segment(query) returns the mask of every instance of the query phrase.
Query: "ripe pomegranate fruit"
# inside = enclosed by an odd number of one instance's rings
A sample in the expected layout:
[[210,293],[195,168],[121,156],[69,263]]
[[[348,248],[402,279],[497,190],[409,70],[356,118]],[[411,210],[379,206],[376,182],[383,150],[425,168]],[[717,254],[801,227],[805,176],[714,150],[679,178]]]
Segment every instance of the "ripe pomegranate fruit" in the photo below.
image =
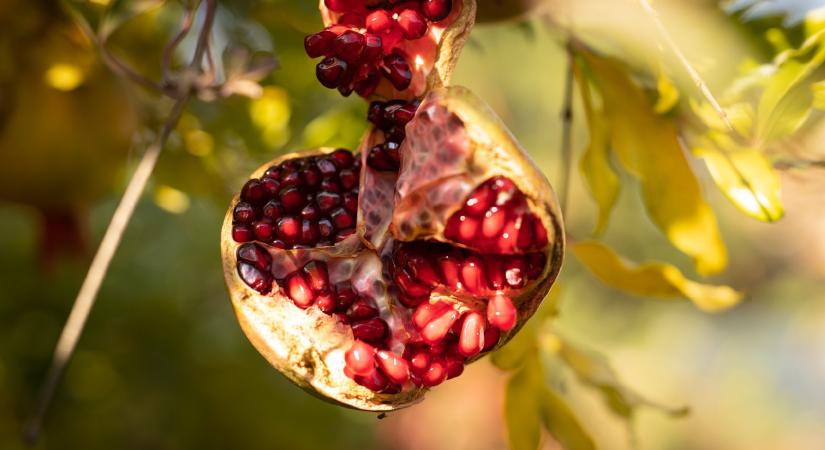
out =
[[[371,105],[369,120],[376,125],[365,137],[356,154],[343,149],[322,148],[283,156],[257,169],[230,205],[223,224],[221,248],[224,272],[234,308],[244,332],[268,361],[296,384],[325,399],[359,409],[383,412],[407,406],[422,398],[426,390],[462,373],[464,366],[507,342],[536,310],[560,271],[564,244],[563,225],[550,184],[491,110],[465,88],[444,87],[433,90],[419,102],[378,102]],[[387,142],[393,127],[402,126],[404,135],[393,152],[396,168],[387,168],[374,163],[376,142]]]
[[326,88],[337,89],[346,97],[354,91],[365,98],[375,96],[393,99],[415,99],[434,87],[446,85],[461,49],[475,20],[476,5],[474,0],[320,0],[320,10],[326,28],[305,38],[305,50],[311,58],[322,58],[316,67],[316,77]]

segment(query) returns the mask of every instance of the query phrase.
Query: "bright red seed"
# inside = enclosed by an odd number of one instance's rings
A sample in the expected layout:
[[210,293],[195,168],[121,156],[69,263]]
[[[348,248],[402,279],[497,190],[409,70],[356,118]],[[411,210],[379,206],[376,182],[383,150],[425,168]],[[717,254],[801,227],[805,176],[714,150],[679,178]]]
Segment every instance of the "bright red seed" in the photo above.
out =
[[426,34],[428,27],[426,20],[419,12],[414,9],[404,9],[398,16],[397,22],[405,38],[409,40],[419,39]]
[[295,272],[286,279],[286,293],[298,307],[305,309],[312,305],[314,300],[315,296],[307,281],[301,273]]
[[332,294],[325,291],[317,295],[315,302],[316,306],[324,313],[330,315],[334,313],[337,307],[337,304]]
[[345,354],[345,361],[349,369],[354,373],[358,375],[367,376],[371,374],[375,369],[375,348],[368,344],[362,341],[356,340],[351,347]]
[[510,331],[515,325],[517,317],[517,312],[510,298],[502,294],[496,294],[488,300],[487,319],[491,325],[496,327],[502,331]]
[[380,35],[387,32],[395,25],[395,21],[389,12],[383,9],[378,9],[367,15],[365,25],[367,30],[372,33]]
[[277,235],[279,239],[290,245],[296,242],[300,235],[300,221],[296,218],[289,215],[278,220],[277,225]]
[[409,365],[405,360],[389,351],[385,350],[379,350],[376,355],[378,365],[386,375],[393,383],[400,384],[404,384],[409,378]]
[[452,325],[459,318],[459,312],[450,307],[431,320],[421,331],[421,335],[424,340],[431,345],[440,342],[448,333]]
[[358,299],[351,305],[347,311],[347,315],[351,320],[360,321],[377,317],[379,313],[378,309],[365,299]]
[[249,227],[241,225],[234,225],[232,231],[232,236],[234,241],[239,242],[248,242],[253,239],[253,235],[252,231]]
[[353,335],[358,339],[371,342],[375,342],[383,340],[387,335],[389,330],[386,322],[379,318],[374,318],[368,320],[352,324]]
[[432,387],[443,383],[447,377],[447,370],[444,358],[438,357],[433,359],[429,367],[422,377],[422,381],[425,386]]
[[254,265],[244,261],[238,262],[238,273],[240,277],[248,286],[262,294],[267,294],[271,291],[272,278],[268,271],[263,271],[259,269]]
[[486,288],[486,283],[487,281],[482,260],[477,256],[470,256],[464,260],[461,267],[461,278],[463,287],[471,293],[478,295],[482,294]]
[[322,261],[310,261],[303,266],[302,270],[309,285],[316,292],[327,290],[329,286],[328,271],[326,263]]
[[420,330],[422,329],[434,319],[451,307],[448,304],[443,302],[439,302],[435,303],[423,303],[419,306],[417,308],[412,317],[414,325]]
[[391,83],[397,90],[404,90],[408,88],[412,80],[412,73],[405,57],[395,49],[390,55],[385,55],[380,65],[381,72]]
[[484,336],[487,323],[484,317],[480,314],[476,312],[468,312],[465,317],[459,337],[458,346],[458,350],[460,354],[466,357],[471,357],[481,352],[484,347]]
[[447,17],[452,9],[452,0],[423,0],[421,4],[422,10],[427,18],[432,21],[435,22],[441,21]]
[[249,263],[261,270],[268,270],[271,264],[271,256],[264,248],[256,244],[244,244],[239,247],[237,251],[237,258],[241,260]]

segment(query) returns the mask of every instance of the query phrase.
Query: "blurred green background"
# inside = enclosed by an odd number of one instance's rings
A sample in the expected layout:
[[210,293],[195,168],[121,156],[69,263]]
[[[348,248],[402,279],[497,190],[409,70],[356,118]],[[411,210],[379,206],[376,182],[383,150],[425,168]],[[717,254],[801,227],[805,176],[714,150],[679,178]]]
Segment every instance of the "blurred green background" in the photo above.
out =
[[[219,257],[219,229],[228,201],[251,169],[282,153],[323,144],[354,148],[366,126],[364,102],[323,89],[313,78],[313,62],[303,55],[303,36],[321,27],[314,1],[224,1],[216,25],[216,56],[229,43],[276,54],[281,67],[263,81],[264,94],[256,100],[235,97],[213,103],[192,102],[173,135],[119,248],[77,351],[54,402],[38,449],[366,449],[494,449],[507,447],[501,409],[504,375],[485,360],[471,366],[463,377],[436,389],[424,403],[382,419],[326,404],[304,393],[271,369],[246,340],[235,321],[224,286]],[[654,410],[642,410],[634,420],[635,439],[593,392],[572,382],[566,385],[570,403],[601,448],[663,449],[822,449],[825,441],[825,241],[825,206],[821,201],[825,180],[815,171],[786,173],[783,178],[787,215],[779,224],[759,224],[737,212],[698,170],[731,252],[731,268],[718,280],[748,292],[747,302],[721,315],[705,315],[686,303],[654,303],[626,296],[604,287],[570,257],[561,277],[563,308],[555,327],[567,338],[607,355],[627,385],[664,404],[692,407],[688,418],[671,419]],[[54,345],[91,257],[137,159],[153,136],[168,104],[109,75],[57,4],[48,1],[0,0],[0,387],[0,449],[21,449],[23,422],[31,412]],[[453,82],[470,87],[493,107],[555,184],[560,180],[560,119],[565,60],[559,23],[565,23],[591,45],[641,67],[658,49],[649,24],[634,1],[590,0],[548,3],[545,18],[476,27],[459,64]],[[727,86],[745,61],[768,61],[772,55],[765,30],[785,26],[792,39],[796,24],[785,13],[803,14],[817,2],[787,2],[788,9],[751,10],[750,16],[730,15],[716,1],[655,1],[678,43],[715,89]],[[605,240],[634,260],[665,259],[690,273],[690,260],[674,251],[650,222],[630,179],[626,184]],[[112,51],[148,75],[158,77],[161,48],[180,23],[181,4],[168,2],[124,23],[111,38]],[[584,237],[593,226],[594,208],[578,175],[574,173],[567,222],[571,235]],[[815,156],[824,130],[814,124],[799,143]],[[588,131],[578,108],[573,130],[576,151],[584,147]],[[108,2],[67,1],[94,17]],[[190,38],[179,50],[183,62],[194,45]],[[544,448],[559,448],[547,437]]]

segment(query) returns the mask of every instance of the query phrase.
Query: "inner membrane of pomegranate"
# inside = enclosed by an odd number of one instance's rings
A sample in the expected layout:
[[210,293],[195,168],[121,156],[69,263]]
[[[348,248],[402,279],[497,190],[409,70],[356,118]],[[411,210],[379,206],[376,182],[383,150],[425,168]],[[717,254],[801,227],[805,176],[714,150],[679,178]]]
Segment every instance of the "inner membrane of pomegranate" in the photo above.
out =
[[503,334],[515,328],[519,312],[514,300],[545,272],[548,240],[544,224],[527,208],[524,196],[510,179],[497,175],[480,183],[449,216],[442,236],[405,242],[391,238],[378,250],[357,241],[354,234],[359,191],[358,176],[364,160],[369,161],[370,155],[356,155],[340,149],[331,153],[290,159],[266,170],[262,177],[247,182],[233,211],[233,238],[236,242],[237,275],[253,290],[294,304],[297,309],[316,308],[335,321],[348,326],[354,342],[345,354],[344,375],[376,393],[392,394],[411,389],[435,386],[462,373],[465,364],[495,347]]
[[346,97],[354,91],[365,98],[377,93],[387,98],[413,98],[422,93],[427,83],[426,78],[433,68],[437,55],[439,42],[445,30],[458,16],[461,5],[461,0],[324,0],[322,10],[328,27],[305,38],[305,52],[312,58],[323,58],[316,66],[316,77],[325,87],[338,90]]

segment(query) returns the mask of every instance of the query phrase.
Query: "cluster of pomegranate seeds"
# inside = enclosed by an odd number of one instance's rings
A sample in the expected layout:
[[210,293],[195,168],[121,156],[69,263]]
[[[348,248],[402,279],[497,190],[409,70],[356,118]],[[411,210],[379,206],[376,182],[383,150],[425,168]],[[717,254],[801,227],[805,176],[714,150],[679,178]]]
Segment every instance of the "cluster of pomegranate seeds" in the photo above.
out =
[[307,248],[332,245],[352,234],[355,228],[361,162],[347,150],[339,149],[330,154],[291,159],[269,168],[261,178],[248,180],[241,192],[241,198],[233,212],[233,239],[237,242],[260,241],[277,248]]
[[399,149],[406,136],[405,129],[406,124],[412,120],[420,103],[418,100],[411,101],[400,100],[376,101],[370,103],[368,111],[368,119],[375,127],[383,132],[385,138],[385,142],[372,147],[369,151],[367,163],[370,167],[378,171],[386,171],[397,172],[400,167],[400,156]]
[[409,87],[413,76],[408,54],[398,47],[401,42],[420,39],[426,35],[431,23],[444,20],[452,9],[452,0],[393,0],[383,1],[361,0],[325,0],[325,6],[332,12],[338,14],[336,24],[306,37],[304,42],[306,53],[312,58],[325,57],[316,67],[316,76],[325,87],[338,90],[346,97],[354,91],[365,98],[373,94],[382,77],[386,79],[401,92]]
[[238,266],[237,267],[239,275],[246,284],[260,293],[265,294],[269,293],[271,290],[273,278],[271,274],[271,256],[265,248],[253,243],[248,243],[240,246],[237,251]]
[[484,182],[468,197],[463,207],[449,218],[444,231],[445,237],[455,242],[470,246],[483,252],[509,254],[543,249],[548,243],[547,231],[539,218],[529,210],[525,196],[512,181],[504,177],[494,177]]

